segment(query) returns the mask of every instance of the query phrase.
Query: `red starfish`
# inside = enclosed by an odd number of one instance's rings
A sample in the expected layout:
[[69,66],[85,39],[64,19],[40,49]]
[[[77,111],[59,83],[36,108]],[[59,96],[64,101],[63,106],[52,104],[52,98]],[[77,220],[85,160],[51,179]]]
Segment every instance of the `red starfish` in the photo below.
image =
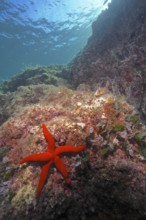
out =
[[49,169],[52,163],[56,163],[55,164],[58,169],[62,174],[67,184],[70,184],[71,181],[69,177],[65,166],[62,160],[58,155],[62,154],[60,153],[73,152],[78,152],[82,151],[85,147],[85,145],[79,146],[80,147],[69,146],[71,145],[66,146],[62,146],[56,147],[54,138],[48,130],[44,123],[42,126],[42,127],[45,138],[48,143],[48,148],[47,152],[37,154],[33,154],[28,156],[24,158],[20,161],[20,164],[22,164],[26,162],[39,162],[37,161],[45,162],[42,167],[41,173],[38,186],[36,191],[36,195],[37,199],[39,197],[42,190],[48,174]]

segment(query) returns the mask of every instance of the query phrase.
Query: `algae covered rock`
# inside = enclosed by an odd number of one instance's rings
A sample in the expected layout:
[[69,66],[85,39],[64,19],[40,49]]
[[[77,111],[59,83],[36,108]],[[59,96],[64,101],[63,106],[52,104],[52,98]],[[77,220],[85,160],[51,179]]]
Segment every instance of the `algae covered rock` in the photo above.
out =
[[65,80],[62,79],[61,74],[67,67],[64,65],[51,65],[47,67],[30,67],[20,74],[13,77],[10,81],[6,81],[0,86],[0,90],[5,93],[8,92],[12,92],[16,91],[18,87],[23,86],[33,85],[44,84],[49,84],[58,86],[59,85],[63,85],[65,81]]
[[[18,88],[16,95],[17,104],[19,96],[19,108],[4,124],[0,126],[0,173],[1,180],[0,185],[0,217],[2,220],[7,219],[34,219],[63,220],[65,219],[72,220],[81,218],[86,220],[93,219],[105,220],[134,219],[145,220],[145,206],[144,202],[145,196],[145,159],[141,152],[142,143],[145,150],[146,140],[139,138],[138,134],[145,134],[146,130],[144,125],[140,121],[132,106],[122,99],[118,99],[109,92],[98,95],[102,88],[98,91],[82,90],[74,91],[65,87],[57,87],[46,85],[40,88],[39,85],[32,85],[33,91],[38,91],[31,96],[29,92],[30,87],[24,86]],[[62,155],[61,157],[68,171],[71,181],[71,185],[67,185],[61,175],[56,168],[52,166],[45,184],[39,199],[35,200],[35,190],[37,187],[41,170],[41,163],[34,163],[19,165],[20,160],[28,155],[46,151],[47,147],[41,128],[42,123],[45,123],[47,127],[55,138],[56,147],[67,145],[78,146],[86,143],[86,149],[77,155]],[[37,102],[32,103],[36,96]],[[14,99],[9,104],[14,104]],[[137,117],[137,121],[132,119]]]

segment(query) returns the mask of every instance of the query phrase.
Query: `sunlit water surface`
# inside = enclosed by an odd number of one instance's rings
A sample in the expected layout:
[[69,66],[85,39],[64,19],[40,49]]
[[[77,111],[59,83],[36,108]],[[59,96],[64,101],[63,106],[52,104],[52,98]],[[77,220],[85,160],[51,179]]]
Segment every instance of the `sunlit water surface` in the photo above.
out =
[[20,0],[0,0],[0,82],[11,77],[11,76],[20,72],[25,67],[38,65],[61,64],[66,64],[71,61],[76,54],[83,48],[92,32],[91,26],[93,21],[97,18],[101,11],[106,8],[109,1],[101,0]]

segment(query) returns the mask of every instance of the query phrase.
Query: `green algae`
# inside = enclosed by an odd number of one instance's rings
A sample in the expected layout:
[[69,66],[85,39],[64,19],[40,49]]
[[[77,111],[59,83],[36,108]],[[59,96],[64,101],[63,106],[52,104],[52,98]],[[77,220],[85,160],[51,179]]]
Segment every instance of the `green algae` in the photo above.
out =
[[113,129],[114,132],[123,131],[125,128],[125,124],[123,123],[119,124],[116,124]]
[[142,155],[145,159],[146,157],[146,146],[141,146],[140,145],[139,150],[140,155]]
[[8,194],[10,202],[16,194],[13,190],[9,189]]
[[122,149],[126,151],[127,149],[127,142],[126,141],[122,141],[121,143]]
[[90,156],[90,154],[88,153],[86,153],[83,158],[83,161],[86,162],[89,160]]
[[129,120],[134,124],[136,124],[134,125],[138,128],[141,128],[142,124],[137,114],[133,114],[132,116],[131,114]]
[[3,181],[8,181],[14,174],[15,170],[12,168],[7,169],[4,173],[2,179],[3,177]]
[[8,151],[7,147],[4,147],[0,149],[0,161],[1,161],[4,159],[2,158],[6,156]]
[[115,152],[115,148],[113,147],[114,148],[108,147],[106,147],[101,150],[101,155],[103,158],[107,158],[108,156],[113,154]]
[[140,134],[139,132],[134,135],[134,140],[139,143],[143,141],[144,141],[145,137],[146,137],[146,133],[145,132],[143,133],[141,132]]

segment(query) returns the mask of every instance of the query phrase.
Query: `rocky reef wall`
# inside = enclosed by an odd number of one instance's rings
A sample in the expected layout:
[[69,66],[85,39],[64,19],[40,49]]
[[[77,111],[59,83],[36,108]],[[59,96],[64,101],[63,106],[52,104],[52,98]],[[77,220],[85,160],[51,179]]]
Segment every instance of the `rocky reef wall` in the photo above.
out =
[[114,0],[109,4],[109,8],[101,13],[101,14],[93,24],[92,27],[93,32],[91,37],[90,37],[86,46],[76,57],[70,65],[71,69],[69,74],[72,85],[76,88],[81,84],[88,84],[93,90],[106,84],[111,91],[116,95],[124,95],[127,97],[127,101],[134,105],[139,110],[144,119],[146,119],[146,107],[145,103],[146,97],[146,1],[144,0],[136,1],[138,0]]

